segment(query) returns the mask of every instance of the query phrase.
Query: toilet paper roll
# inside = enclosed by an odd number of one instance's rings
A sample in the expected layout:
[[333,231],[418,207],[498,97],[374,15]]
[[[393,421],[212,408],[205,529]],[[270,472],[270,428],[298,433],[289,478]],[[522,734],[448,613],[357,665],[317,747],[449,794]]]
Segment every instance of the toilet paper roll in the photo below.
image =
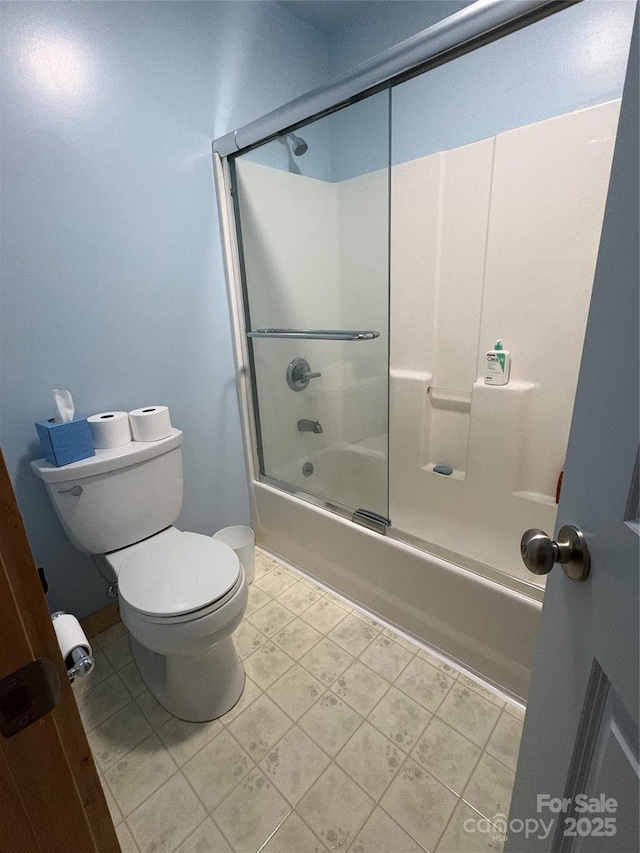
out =
[[88,420],[94,447],[98,449],[110,449],[124,445],[132,441],[132,436],[128,412],[104,412],[90,416]]
[[53,625],[62,654],[65,661],[74,649],[79,648],[86,650],[86,654],[90,656],[92,653],[91,646],[77,618],[71,614],[64,613],[56,616],[53,620]]
[[172,429],[168,407],[164,406],[149,406],[129,412],[129,418],[134,441],[147,442],[157,441],[171,435]]

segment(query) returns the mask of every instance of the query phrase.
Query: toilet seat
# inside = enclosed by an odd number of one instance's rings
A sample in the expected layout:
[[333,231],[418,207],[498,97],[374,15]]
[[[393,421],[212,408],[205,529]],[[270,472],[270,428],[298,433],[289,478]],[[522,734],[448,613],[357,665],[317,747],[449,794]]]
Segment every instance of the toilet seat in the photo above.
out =
[[168,529],[119,552],[118,586],[120,597],[146,621],[161,622],[174,622],[191,621],[214,611],[232,597],[243,578],[239,561],[233,550],[220,541],[204,535],[179,531],[175,528]]

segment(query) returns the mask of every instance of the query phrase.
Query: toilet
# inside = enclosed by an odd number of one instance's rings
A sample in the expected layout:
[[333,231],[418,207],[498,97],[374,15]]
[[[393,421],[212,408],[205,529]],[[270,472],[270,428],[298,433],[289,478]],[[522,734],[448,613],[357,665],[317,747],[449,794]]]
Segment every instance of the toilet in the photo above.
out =
[[208,536],[179,530],[173,526],[181,510],[183,497],[182,432],[174,428],[170,436],[155,442],[133,442],[113,449],[96,450],[96,455],[58,468],[41,458],[30,463],[33,470],[43,482],[67,536],[78,550],[91,556],[104,576],[117,580],[121,618],[130,632],[132,655],[149,690],[170,713],[182,719],[196,722],[215,719],[228,711],[240,698],[244,685],[244,669],[234,647],[232,634],[241,621],[247,605],[248,587],[244,571],[234,551],[227,544]]

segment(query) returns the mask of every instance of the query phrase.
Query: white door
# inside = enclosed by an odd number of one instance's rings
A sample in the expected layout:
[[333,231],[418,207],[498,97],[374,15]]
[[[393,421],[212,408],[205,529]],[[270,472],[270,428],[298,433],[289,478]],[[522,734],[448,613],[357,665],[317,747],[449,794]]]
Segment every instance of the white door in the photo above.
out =
[[634,853],[640,850],[638,760],[639,687],[639,640],[638,413],[639,407],[638,344],[639,224],[638,203],[638,14],[637,10],[574,414],[557,525],[573,524],[584,532],[591,555],[591,572],[584,582],[570,580],[557,564],[549,577],[508,827],[507,853],[564,853],[591,852]]

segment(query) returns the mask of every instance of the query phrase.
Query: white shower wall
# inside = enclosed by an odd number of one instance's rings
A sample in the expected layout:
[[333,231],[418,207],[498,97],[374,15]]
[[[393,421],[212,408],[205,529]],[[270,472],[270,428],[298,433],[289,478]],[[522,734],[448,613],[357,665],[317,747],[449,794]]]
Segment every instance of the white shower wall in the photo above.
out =
[[[482,141],[393,166],[391,180],[390,418],[389,513],[394,529],[423,541],[437,554],[470,565],[483,564],[528,585],[533,579],[520,563],[518,544],[522,530],[536,525],[552,533],[556,513],[555,488],[563,466],[603,214],[619,106],[615,101],[509,131]],[[238,159],[244,260],[251,287],[251,327],[380,329],[381,339],[366,343],[254,340],[262,435],[267,474],[342,504],[385,512],[380,496],[386,490],[386,355],[388,226],[385,169],[334,184]],[[500,337],[512,355],[511,380],[504,388],[483,384],[485,353]],[[301,393],[291,392],[284,379],[288,362],[303,355],[322,376]],[[299,418],[321,421],[322,435],[298,432]],[[317,469],[310,480],[302,475],[302,464],[312,458]],[[432,472],[439,462],[455,469],[449,477]]]
[[[618,100],[519,128],[473,144],[397,165],[392,176],[392,256],[390,475],[390,513],[394,527],[428,542],[440,556],[461,556],[529,583],[538,580],[527,572],[519,559],[519,538],[528,526],[553,531],[556,512],[555,494],[558,477],[563,468],[603,216],[619,109]],[[500,337],[512,356],[510,382],[496,388],[483,384],[485,354]],[[431,470],[438,462],[453,467],[453,476],[443,476]]]

